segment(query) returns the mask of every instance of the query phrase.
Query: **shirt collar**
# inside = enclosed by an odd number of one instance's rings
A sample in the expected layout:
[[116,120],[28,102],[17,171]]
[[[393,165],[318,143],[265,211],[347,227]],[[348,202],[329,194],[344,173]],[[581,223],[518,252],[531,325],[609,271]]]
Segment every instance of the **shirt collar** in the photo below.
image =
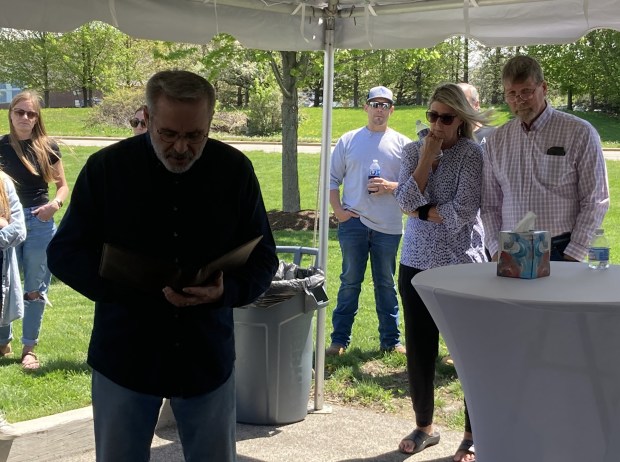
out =
[[550,119],[553,109],[550,103],[545,99],[545,107],[543,111],[533,120],[529,127],[523,122],[521,122],[521,126],[524,132],[536,131],[541,129],[546,123]]

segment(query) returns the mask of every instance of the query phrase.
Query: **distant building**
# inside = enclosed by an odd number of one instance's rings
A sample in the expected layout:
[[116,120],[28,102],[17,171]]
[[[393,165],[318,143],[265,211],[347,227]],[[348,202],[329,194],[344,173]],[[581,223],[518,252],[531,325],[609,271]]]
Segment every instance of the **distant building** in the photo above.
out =
[[21,90],[21,88],[15,87],[10,84],[0,83],[0,107],[3,108],[8,107],[14,96],[18,94]]
[[[49,97],[49,108],[72,107],[82,107],[82,91],[69,91],[63,92],[51,91]],[[6,83],[0,83],[0,109],[7,109],[14,96],[18,94],[23,89]],[[93,97],[93,104],[99,104],[102,100],[102,93],[98,91],[95,91]]]

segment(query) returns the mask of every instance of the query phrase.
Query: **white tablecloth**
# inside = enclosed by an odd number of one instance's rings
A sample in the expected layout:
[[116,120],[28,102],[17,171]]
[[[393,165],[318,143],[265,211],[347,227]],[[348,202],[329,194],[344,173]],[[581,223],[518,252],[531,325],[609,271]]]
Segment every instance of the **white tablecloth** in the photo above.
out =
[[431,269],[417,274],[411,281],[429,309],[451,353],[467,400],[479,462],[620,462],[620,265],[601,271],[590,270],[585,263],[552,262],[550,277],[530,280],[497,277],[495,263],[470,264]]

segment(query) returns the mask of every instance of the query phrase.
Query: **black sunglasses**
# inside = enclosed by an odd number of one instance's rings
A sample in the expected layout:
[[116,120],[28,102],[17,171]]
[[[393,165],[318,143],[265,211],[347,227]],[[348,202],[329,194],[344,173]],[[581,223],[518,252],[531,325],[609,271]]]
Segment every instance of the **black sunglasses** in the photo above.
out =
[[441,120],[442,124],[448,126],[452,124],[457,115],[445,114],[439,114],[433,111],[427,111],[426,116],[427,120],[431,123],[435,123],[439,119]]
[[28,119],[32,120],[38,117],[38,113],[33,111],[28,111],[21,109],[12,109],[13,113],[17,115],[18,117],[22,117],[26,115]]
[[143,128],[147,127],[146,126],[146,122],[144,119],[132,118],[129,121],[131,127],[135,128],[139,125]]

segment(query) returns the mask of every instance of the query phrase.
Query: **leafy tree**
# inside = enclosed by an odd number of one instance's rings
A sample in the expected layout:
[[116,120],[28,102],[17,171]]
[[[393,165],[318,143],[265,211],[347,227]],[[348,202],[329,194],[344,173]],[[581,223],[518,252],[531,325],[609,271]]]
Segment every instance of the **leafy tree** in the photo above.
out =
[[20,87],[34,89],[42,94],[45,106],[49,106],[50,91],[61,89],[58,81],[60,54],[57,44],[58,34],[51,33],[10,29],[0,29],[0,81],[9,82]]
[[97,90],[104,92],[114,90],[119,83],[119,65],[120,58],[118,50],[122,49],[124,34],[113,27],[101,22],[92,22],[82,26],[75,31],[62,35],[59,44],[62,51],[63,79],[63,89],[79,89],[82,94],[83,106],[93,106],[93,92]]
[[123,34],[119,43],[119,47],[115,58],[117,69],[118,80],[117,85],[122,88],[143,88],[151,75],[165,67],[164,63],[155,57],[155,51],[161,42],[155,42],[147,40],[138,39]]
[[263,88],[255,86],[256,82],[260,82],[264,75],[270,72],[267,56],[263,52],[245,48],[229,34],[220,34],[204,47],[205,52],[200,59],[203,67],[203,71],[208,79],[215,82],[218,89],[218,101],[225,106],[233,106],[238,108],[247,107],[249,103],[251,92],[255,89],[260,92]]

